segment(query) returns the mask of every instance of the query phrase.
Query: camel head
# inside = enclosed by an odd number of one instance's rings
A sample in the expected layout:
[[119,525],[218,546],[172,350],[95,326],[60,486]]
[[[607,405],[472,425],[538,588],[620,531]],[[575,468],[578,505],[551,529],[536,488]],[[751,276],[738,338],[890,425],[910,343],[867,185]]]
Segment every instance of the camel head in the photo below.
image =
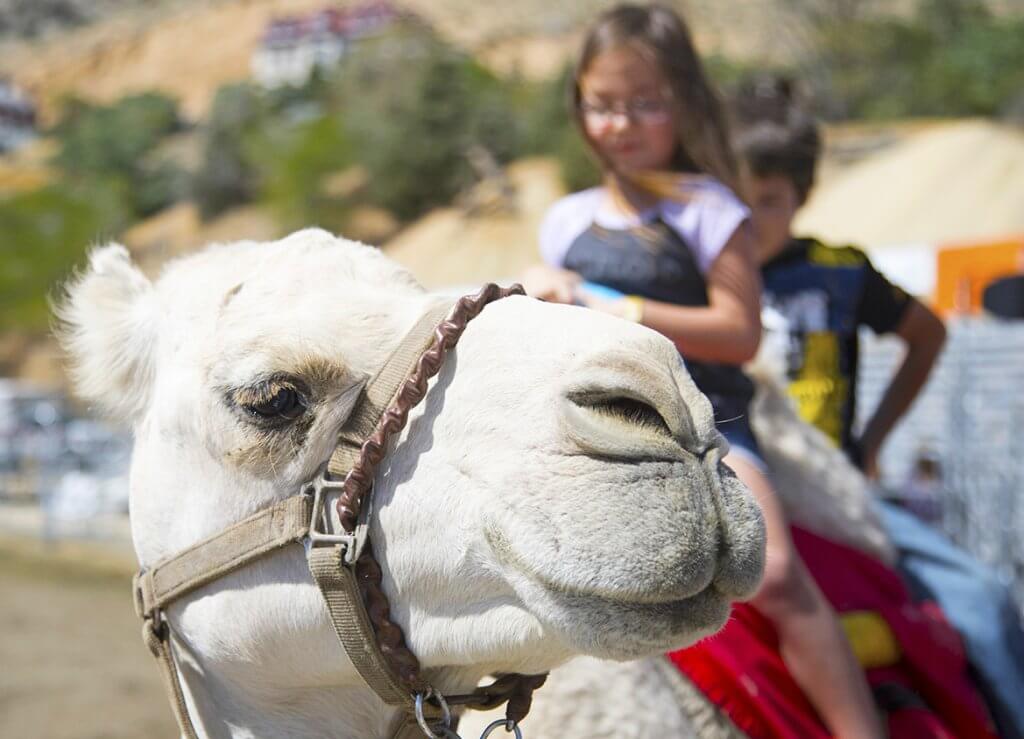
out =
[[[764,536],[760,513],[748,492],[718,460],[724,450],[707,399],[697,391],[672,344],[651,330],[583,309],[514,296],[491,304],[470,325],[376,472],[370,540],[384,573],[384,587],[412,651],[441,684],[475,680],[489,672],[541,672],[578,653],[626,660],[688,644],[722,626],[732,601],[752,594],[762,571]],[[134,544],[143,566],[171,554],[300,489],[330,455],[337,431],[354,407],[362,386],[436,298],[376,250],[311,229],[276,242],[218,245],[170,264],[153,284],[131,264],[126,250],[115,245],[93,251],[88,269],[71,284],[59,313],[79,392],[100,407],[132,424],[135,436],[130,499]],[[357,684],[306,569],[301,547],[295,546],[207,586],[170,609],[196,703],[203,706],[196,675],[217,695],[206,711],[238,713],[282,700],[316,714],[305,697],[320,689]]]

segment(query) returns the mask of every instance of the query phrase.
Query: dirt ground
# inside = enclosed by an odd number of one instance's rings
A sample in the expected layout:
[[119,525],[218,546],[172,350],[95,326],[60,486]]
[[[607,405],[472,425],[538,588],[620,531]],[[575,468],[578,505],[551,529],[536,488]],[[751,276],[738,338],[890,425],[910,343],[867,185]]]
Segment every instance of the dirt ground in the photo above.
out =
[[0,539],[0,737],[12,739],[107,739],[170,738],[178,736],[156,666],[143,645],[130,597],[130,562],[120,564],[93,555],[88,548],[54,557],[35,544]]

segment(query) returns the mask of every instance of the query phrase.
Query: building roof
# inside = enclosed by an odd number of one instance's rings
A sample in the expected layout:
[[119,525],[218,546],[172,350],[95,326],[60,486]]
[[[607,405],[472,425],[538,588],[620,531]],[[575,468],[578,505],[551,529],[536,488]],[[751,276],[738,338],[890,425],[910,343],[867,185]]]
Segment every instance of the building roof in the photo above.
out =
[[339,38],[345,40],[354,39],[377,30],[400,17],[401,13],[395,6],[386,0],[374,0],[363,4],[342,8],[327,7],[304,15],[276,18],[269,23],[260,42],[263,47],[289,46],[308,39],[326,37]]

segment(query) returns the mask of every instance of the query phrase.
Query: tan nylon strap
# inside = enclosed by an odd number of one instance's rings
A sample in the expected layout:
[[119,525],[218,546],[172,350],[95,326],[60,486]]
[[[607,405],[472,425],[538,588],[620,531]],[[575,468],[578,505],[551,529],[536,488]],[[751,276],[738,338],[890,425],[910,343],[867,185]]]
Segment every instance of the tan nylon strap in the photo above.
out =
[[435,329],[451,312],[455,301],[444,301],[427,310],[403,339],[401,343],[367,385],[360,403],[339,434],[337,447],[328,464],[328,471],[333,475],[341,477],[347,474],[357,460],[363,443],[373,434],[381,417],[391,404],[402,384],[410,374],[432,340]]
[[343,547],[339,546],[313,547],[308,556],[309,569],[326,601],[334,629],[347,655],[364,681],[388,705],[401,707],[411,715],[415,706],[414,697],[386,662],[377,645],[377,638],[362,603],[354,568],[345,567]]
[[142,635],[146,645],[157,660],[167,691],[171,698],[172,709],[183,737],[187,739],[200,739],[190,718],[180,680],[171,651],[169,628],[166,623],[159,623],[153,618],[145,618]]
[[286,544],[299,541],[307,535],[312,513],[312,499],[310,495],[300,494],[273,505],[172,557],[158,563],[135,577],[136,608],[140,616],[152,615],[158,609],[162,609],[180,597],[221,577]]

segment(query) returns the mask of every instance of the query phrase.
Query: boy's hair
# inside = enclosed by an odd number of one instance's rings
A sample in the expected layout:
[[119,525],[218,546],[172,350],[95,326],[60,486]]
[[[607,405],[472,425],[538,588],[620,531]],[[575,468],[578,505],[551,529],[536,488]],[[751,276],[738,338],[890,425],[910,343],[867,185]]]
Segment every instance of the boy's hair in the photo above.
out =
[[766,75],[752,78],[741,83],[732,104],[733,121],[735,126],[734,147],[740,159],[751,174],[761,177],[780,175],[790,180],[796,190],[801,202],[805,201],[814,183],[816,165],[821,152],[821,138],[816,121],[798,101],[792,80],[784,77]]
[[673,100],[684,113],[678,117],[677,150],[672,166],[673,171],[711,175],[738,193],[738,167],[731,146],[727,120],[722,104],[707,78],[684,21],[673,9],[657,4],[646,6],[623,4],[609,10],[600,15],[585,37],[574,73],[571,102],[577,124],[586,137],[582,119],[580,81],[596,56],[615,47],[630,46],[651,57],[668,80]]

